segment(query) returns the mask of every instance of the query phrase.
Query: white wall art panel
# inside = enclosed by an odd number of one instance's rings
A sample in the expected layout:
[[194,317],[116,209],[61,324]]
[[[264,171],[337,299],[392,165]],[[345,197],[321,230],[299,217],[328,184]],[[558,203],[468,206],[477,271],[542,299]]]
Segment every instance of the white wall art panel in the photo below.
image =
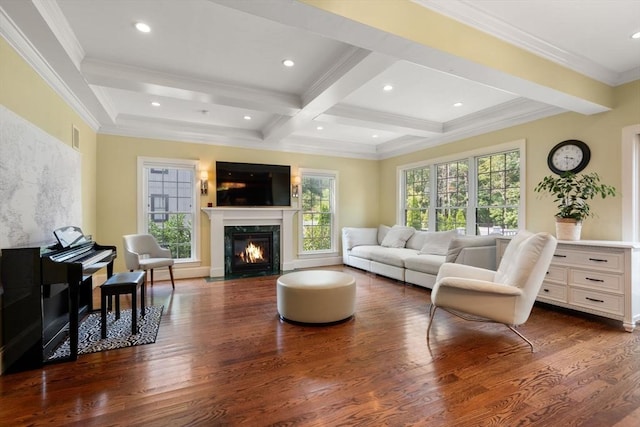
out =
[[81,154],[68,145],[53,137],[11,111],[0,104],[0,248],[5,248],[37,243],[54,242],[53,230],[62,226],[73,225],[81,226],[82,216],[81,191]]

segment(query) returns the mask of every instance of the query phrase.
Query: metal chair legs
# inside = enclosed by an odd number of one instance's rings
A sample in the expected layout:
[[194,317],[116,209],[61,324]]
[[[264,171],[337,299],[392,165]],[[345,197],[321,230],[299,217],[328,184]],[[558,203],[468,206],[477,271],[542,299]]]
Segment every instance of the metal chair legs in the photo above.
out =
[[[469,315],[452,310],[446,308],[440,307],[446,311],[458,317],[468,321],[472,321],[492,323],[502,324],[508,328],[512,331],[527,343],[530,346],[532,354],[534,351],[534,346],[532,342],[528,339],[520,332],[516,328],[516,326],[495,322],[491,320],[480,317],[474,316]],[[433,322],[435,313],[438,307],[431,303],[429,311],[430,318],[428,327],[427,332],[427,342],[429,342],[430,332]]]

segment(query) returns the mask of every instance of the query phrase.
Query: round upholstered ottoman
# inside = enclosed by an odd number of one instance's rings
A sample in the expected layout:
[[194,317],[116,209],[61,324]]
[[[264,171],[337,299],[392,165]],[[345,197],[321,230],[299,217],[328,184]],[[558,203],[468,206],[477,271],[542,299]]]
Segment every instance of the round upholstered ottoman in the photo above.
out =
[[279,315],[286,320],[304,323],[332,323],[348,319],[355,313],[356,280],[348,274],[336,271],[316,270],[293,272],[280,276],[277,281],[277,307]]

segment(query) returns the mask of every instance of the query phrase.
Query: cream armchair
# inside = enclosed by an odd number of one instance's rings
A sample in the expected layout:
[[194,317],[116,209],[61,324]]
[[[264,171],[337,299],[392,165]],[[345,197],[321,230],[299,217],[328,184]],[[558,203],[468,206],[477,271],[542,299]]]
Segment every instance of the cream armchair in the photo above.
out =
[[532,233],[522,229],[511,241],[505,251],[497,271],[487,270],[460,264],[445,263],[441,267],[431,294],[430,321],[427,332],[427,341],[433,324],[436,310],[440,308],[467,320],[495,322],[504,324],[528,343],[534,352],[533,344],[514,327],[526,323],[553,256],[557,242],[556,238],[548,233]]
[[150,271],[151,286],[153,286],[153,271],[155,268],[168,267],[170,275],[172,286],[175,289],[172,267],[174,263],[170,250],[160,247],[155,238],[149,234],[134,234],[123,236],[125,259],[126,266],[130,271],[139,270]]

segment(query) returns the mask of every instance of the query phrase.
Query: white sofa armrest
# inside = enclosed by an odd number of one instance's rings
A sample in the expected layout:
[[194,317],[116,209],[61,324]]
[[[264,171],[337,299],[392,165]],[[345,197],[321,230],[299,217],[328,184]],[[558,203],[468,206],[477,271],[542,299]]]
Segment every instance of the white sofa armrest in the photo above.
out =
[[343,262],[348,265],[348,254],[351,249],[356,246],[369,245],[378,245],[378,228],[342,227],[342,246]]

